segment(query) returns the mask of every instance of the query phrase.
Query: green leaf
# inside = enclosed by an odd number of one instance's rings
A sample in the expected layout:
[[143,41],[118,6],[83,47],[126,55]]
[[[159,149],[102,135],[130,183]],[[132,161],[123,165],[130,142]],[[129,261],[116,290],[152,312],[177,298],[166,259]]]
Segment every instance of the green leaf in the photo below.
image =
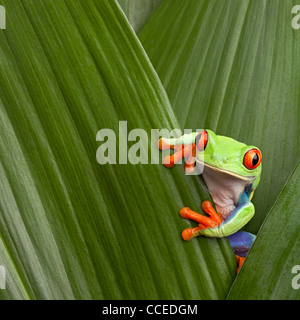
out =
[[[300,249],[299,199],[300,189],[300,162],[299,162],[292,174],[265,220],[254,243],[253,247],[250,251],[240,272],[229,294],[229,299],[249,299],[296,300],[300,300],[300,293],[296,285],[292,285],[293,278],[297,275],[291,271],[295,265],[299,265]],[[297,285],[297,279],[293,280]]]
[[201,207],[199,197],[209,196],[198,177],[186,177],[181,167],[169,170],[160,165],[108,165],[99,165],[96,160],[96,151],[102,143],[96,142],[96,133],[103,128],[113,129],[122,145],[126,139],[118,134],[120,120],[128,121],[128,131],[138,127],[150,134],[150,129],[175,129],[178,125],[164,90],[139,41],[115,1],[85,0],[80,1],[48,0],[0,0],[7,10],[7,30],[0,30],[0,177],[0,263],[7,269],[7,289],[0,291],[0,298],[5,299],[209,299],[225,298],[234,278],[236,264],[231,248],[226,240],[201,239],[186,244],[180,237],[180,232],[191,223],[179,218],[178,211],[183,206]]
[[300,156],[299,139],[300,135],[298,114],[300,106],[300,32],[291,27],[292,16],[291,11],[296,1],[266,0],[230,0],[226,1],[212,0],[165,0],[139,33],[139,37],[165,88],[176,116],[183,128],[209,128],[215,132],[258,147],[263,151],[263,167],[261,181],[253,199],[257,213],[246,227],[248,231],[256,233],[285,183]]
[[118,0],[118,2],[126,15],[131,25],[135,31],[136,33],[140,30],[147,20],[160,4],[163,0]]

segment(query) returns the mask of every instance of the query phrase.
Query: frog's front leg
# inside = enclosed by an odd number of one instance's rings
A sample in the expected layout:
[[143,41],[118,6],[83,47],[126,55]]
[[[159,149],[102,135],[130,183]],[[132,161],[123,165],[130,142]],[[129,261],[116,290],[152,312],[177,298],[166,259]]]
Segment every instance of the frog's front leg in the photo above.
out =
[[163,160],[163,165],[168,168],[173,167],[177,163],[183,158],[187,158],[185,165],[185,170],[191,172],[195,169],[196,154],[197,150],[203,151],[207,137],[206,130],[201,132],[193,132],[189,134],[186,134],[178,138],[163,138],[159,139],[158,145],[160,150],[174,149],[174,153],[170,156],[166,156]]
[[195,221],[199,223],[198,227],[194,228],[189,228],[185,229],[182,233],[182,238],[186,241],[188,241],[197,236],[200,235],[203,230],[210,229],[214,229],[221,225],[223,221],[222,217],[216,212],[212,205],[210,201],[204,201],[202,204],[202,208],[204,212],[208,214],[211,217],[207,217],[203,215],[197,213],[193,211],[189,208],[185,207],[180,210],[180,215],[182,218],[194,220]]
[[[208,224],[203,223],[204,219],[200,224],[201,224],[198,229],[193,232],[189,231],[184,232],[187,234],[190,233],[192,237],[185,237],[184,240],[188,241],[195,237],[200,235],[208,237],[213,237],[217,238],[226,237],[235,233],[248,223],[253,216],[255,211],[254,206],[249,200],[237,206],[224,221],[219,215],[220,220],[216,223],[218,224],[209,226]],[[204,201],[202,205],[203,210],[210,215],[210,218],[206,217],[204,218],[208,219],[215,220],[218,214],[213,208],[209,201]],[[186,211],[186,207],[180,210],[180,215],[184,218],[188,218],[200,222],[192,218],[194,217],[190,214],[186,215],[181,214]],[[210,205],[206,204],[209,203]]]

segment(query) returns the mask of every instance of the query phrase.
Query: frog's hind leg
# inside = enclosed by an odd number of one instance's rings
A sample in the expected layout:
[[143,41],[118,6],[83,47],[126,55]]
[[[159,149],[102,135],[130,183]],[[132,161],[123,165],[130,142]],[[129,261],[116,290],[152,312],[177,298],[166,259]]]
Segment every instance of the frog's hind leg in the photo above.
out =
[[256,237],[256,236],[250,233],[243,231],[239,231],[227,237],[233,250],[235,254],[241,257],[246,257],[246,256],[252,245]]
[[245,259],[245,258],[249,251],[256,237],[256,236],[250,233],[242,231],[239,231],[227,237],[234,252],[235,253],[238,264],[237,273],[238,273]]

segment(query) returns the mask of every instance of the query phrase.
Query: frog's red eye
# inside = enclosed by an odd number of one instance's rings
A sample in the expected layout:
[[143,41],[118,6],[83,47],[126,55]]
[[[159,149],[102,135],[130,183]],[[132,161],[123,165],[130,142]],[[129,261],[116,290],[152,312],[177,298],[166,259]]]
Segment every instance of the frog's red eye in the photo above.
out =
[[208,140],[208,135],[207,131],[201,131],[196,137],[195,142],[196,146],[199,151],[203,151],[205,148],[207,144]]
[[244,156],[244,166],[248,169],[252,170],[259,166],[261,162],[262,157],[260,151],[257,149],[252,149],[248,151],[247,151]]

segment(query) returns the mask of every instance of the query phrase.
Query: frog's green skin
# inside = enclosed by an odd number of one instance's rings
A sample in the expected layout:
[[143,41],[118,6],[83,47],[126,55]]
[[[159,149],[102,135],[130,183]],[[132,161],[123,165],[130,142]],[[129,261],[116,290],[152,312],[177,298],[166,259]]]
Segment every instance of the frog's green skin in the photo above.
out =
[[[261,163],[254,169],[248,169],[244,164],[244,158],[247,151],[254,149],[259,151],[255,146],[247,145],[225,136],[217,135],[210,130],[205,130],[208,137],[204,151],[197,150],[196,159],[197,163],[205,165],[202,174],[205,181],[212,196],[217,211],[222,217],[222,223],[217,227],[198,230],[195,236],[202,235],[208,237],[223,237],[232,235],[242,228],[253,216],[255,212],[254,206],[251,201],[254,191],[259,184],[262,166]],[[182,145],[187,146],[195,143],[195,139],[199,133],[194,132],[175,139],[162,139],[164,143],[175,147]],[[247,239],[247,246],[251,244],[254,240],[253,235],[249,235]],[[235,248],[239,238],[236,234],[233,238]],[[245,233],[242,233],[243,242],[245,242]]]

